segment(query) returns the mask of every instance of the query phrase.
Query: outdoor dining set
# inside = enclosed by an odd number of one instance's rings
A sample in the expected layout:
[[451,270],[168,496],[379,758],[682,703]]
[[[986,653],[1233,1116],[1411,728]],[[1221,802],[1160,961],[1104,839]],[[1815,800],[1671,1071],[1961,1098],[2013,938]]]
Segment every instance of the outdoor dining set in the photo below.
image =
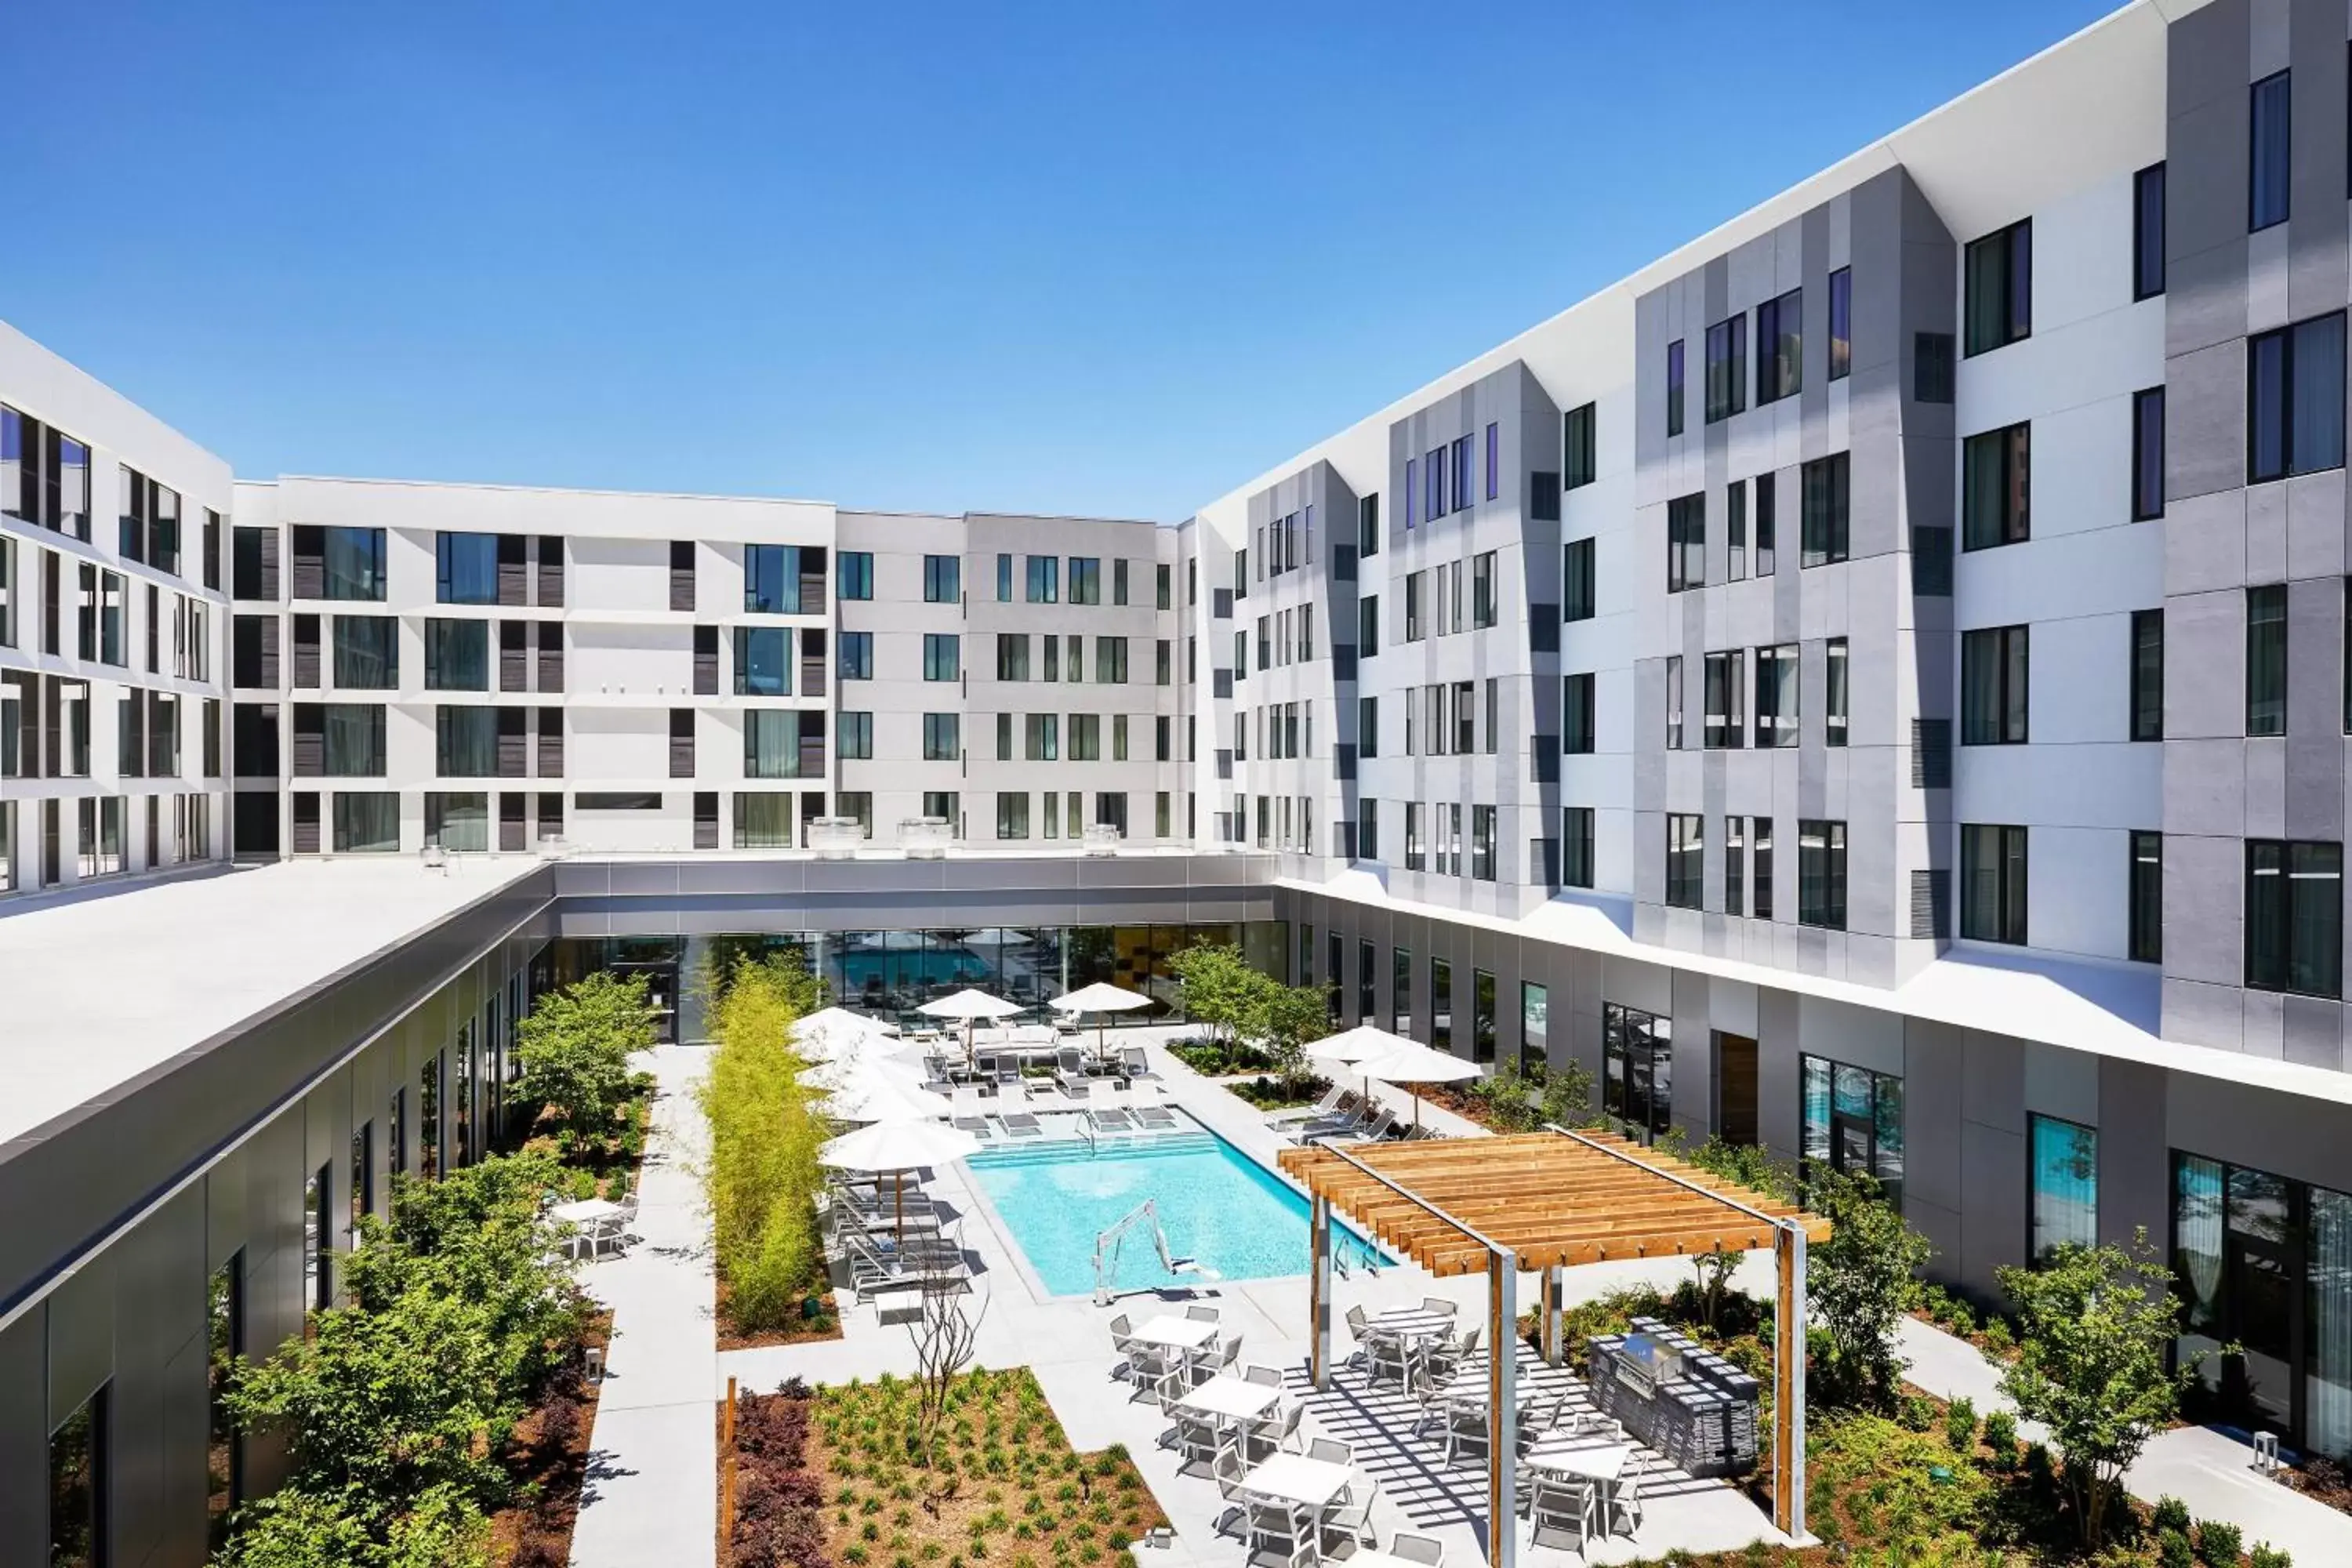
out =
[[[1643,1450],[1629,1440],[1623,1426],[1561,1388],[1556,1392],[1531,1389],[1518,1400],[1514,1458],[1519,1480],[1518,1493],[1538,1544],[1554,1535],[1572,1535],[1579,1547],[1596,1535],[1637,1531],[1643,1516],[1642,1486],[1647,1469]],[[1480,1351],[1478,1326],[1456,1333],[1456,1305],[1440,1297],[1369,1315],[1359,1305],[1345,1319],[1355,1342],[1347,1363],[1362,1374],[1369,1388],[1399,1391],[1419,1409],[1409,1436],[1439,1445],[1444,1466],[1487,1466],[1492,1440],[1489,1415],[1491,1352]],[[1509,1347],[1525,1375],[1528,1359],[1516,1343]]]
[[1435,1568],[1443,1562],[1443,1544],[1430,1537],[1397,1532],[1386,1552],[1379,1551],[1370,1515],[1378,1483],[1357,1467],[1350,1445],[1301,1434],[1305,1405],[1286,1396],[1282,1375],[1276,1367],[1243,1363],[1243,1335],[1223,1332],[1217,1307],[1196,1304],[1135,1323],[1124,1313],[1109,1323],[1118,1360],[1112,1373],[1131,1381],[1135,1398],[1153,1397],[1173,1423],[1161,1443],[1179,1451],[1179,1474],[1203,1474],[1217,1486],[1225,1505],[1215,1522],[1217,1533],[1244,1541],[1253,1564],[1310,1565],[1339,1556],[1367,1568],[1400,1563]]
[[637,1214],[636,1194],[633,1192],[621,1201],[594,1197],[546,1205],[546,1216],[565,1226],[564,1241],[573,1260],[594,1258],[608,1249],[618,1252],[634,1237],[633,1228]]

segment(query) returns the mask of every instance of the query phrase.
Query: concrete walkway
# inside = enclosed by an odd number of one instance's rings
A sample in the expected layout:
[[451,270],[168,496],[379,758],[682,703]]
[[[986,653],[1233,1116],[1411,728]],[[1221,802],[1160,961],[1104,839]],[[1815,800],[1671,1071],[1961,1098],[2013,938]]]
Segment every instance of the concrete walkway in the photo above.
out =
[[636,1244],[586,1267],[582,1283],[614,1311],[614,1336],[592,1433],[587,1490],[575,1529],[571,1561],[575,1568],[707,1568],[715,1562],[718,1371],[709,1223],[692,1166],[705,1149],[702,1120],[690,1093],[708,1064],[706,1048],[664,1046],[638,1063],[654,1070],[658,1087],[641,1181]]

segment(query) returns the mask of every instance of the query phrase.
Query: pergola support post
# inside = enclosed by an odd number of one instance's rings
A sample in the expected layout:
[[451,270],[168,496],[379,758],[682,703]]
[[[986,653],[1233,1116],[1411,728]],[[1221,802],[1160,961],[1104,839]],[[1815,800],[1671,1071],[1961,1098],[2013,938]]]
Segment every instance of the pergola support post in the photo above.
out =
[[1488,1260],[1490,1373],[1489,1403],[1489,1510],[1486,1559],[1489,1568],[1514,1568],[1516,1549],[1517,1402],[1516,1398],[1517,1256],[1509,1248],[1490,1246]]
[[1326,1391],[1330,1385],[1332,1290],[1331,1218],[1329,1199],[1318,1194],[1311,1199],[1310,1318],[1311,1321],[1310,1378],[1314,1388]]
[[1544,1269],[1541,1276],[1539,1337],[1541,1352],[1547,1363],[1556,1367],[1561,1364],[1563,1354],[1563,1323],[1565,1268],[1554,1265]]
[[1773,1524],[1800,1543],[1806,1539],[1805,1502],[1806,1497],[1806,1300],[1807,1235],[1801,1225],[1783,1222],[1776,1226],[1775,1247],[1777,1275],[1775,1369]]

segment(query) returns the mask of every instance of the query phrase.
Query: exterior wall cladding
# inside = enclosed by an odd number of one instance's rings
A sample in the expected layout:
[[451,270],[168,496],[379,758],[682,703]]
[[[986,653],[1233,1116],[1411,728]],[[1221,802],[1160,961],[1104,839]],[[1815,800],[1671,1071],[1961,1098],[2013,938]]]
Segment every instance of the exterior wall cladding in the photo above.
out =
[[[807,928],[762,879],[802,874],[808,818],[845,810],[872,824],[872,852],[810,906],[834,930],[919,924],[930,898],[889,865],[904,819],[947,816],[960,919],[1000,888],[1113,885],[1139,890],[1059,919],[1280,921],[1293,978],[1330,986],[1341,1022],[1379,1021],[1477,1058],[1580,1063],[1626,1120],[1875,1170],[1936,1245],[1938,1278],[1990,1297],[1996,1269],[2064,1235],[2170,1247],[2205,1331],[2246,1345],[2254,1419],[2331,1452],[2351,1447],[2352,1287],[2315,1261],[2352,1214],[2352,1100],[2342,1008],[2347,534],[2340,327],[2352,286],[2346,138],[2347,21],[2334,0],[2139,0],[2053,49],[1164,528],[1094,519],[860,514],[824,504],[289,479],[235,490],[236,649],[207,679],[234,707],[234,820],[241,856],[529,846],[555,830],[581,851],[526,921],[455,922],[401,1001],[365,1008],[213,1110],[253,1134],[224,1154],[156,1149],[153,1191],[209,1168],[238,1210],[205,1261],[258,1225],[248,1266],[279,1269],[301,1174],[344,1144],[352,1111],[417,1075],[552,936]],[[138,1292],[152,1247],[133,1231],[77,1272],[20,1247],[0,1332],[2,1397],[0,1521],[40,1445],[21,1412],[87,1391],[106,1353],[184,1373],[197,1323]],[[214,458],[159,447],[153,424],[14,337],[0,342],[0,399],[224,507]],[[2285,1207],[2300,1249],[2252,1236],[2300,1305],[2279,1342],[2233,1299],[2237,1204],[2178,1215],[2242,1175]],[[37,620],[32,551],[106,553],[0,517],[20,566],[5,587],[19,629]],[[750,549],[789,545],[809,601],[745,607]],[[323,528],[381,565],[372,603],[313,571]],[[113,792],[103,722],[91,782],[0,778],[0,803]],[[495,533],[472,595],[442,593],[444,537]],[[37,1214],[73,1182],[11,1185],[30,1154],[0,1152],[0,1213]],[[146,1147],[95,1121],[41,1145],[94,1162]],[[1122,820],[1131,857],[1055,864],[1072,831]],[[387,1010],[405,1020],[364,1083],[331,1076]],[[2276,479],[2251,437],[2289,391],[2302,405]],[[142,1440],[185,1446],[185,1376]],[[19,634],[0,673],[77,674]],[[1230,864],[1250,893],[1202,916],[1196,887]],[[19,813],[15,891],[77,878],[45,875]],[[1074,592],[1073,562],[1099,562],[1099,590]],[[148,1454],[121,1485],[163,1486]]]

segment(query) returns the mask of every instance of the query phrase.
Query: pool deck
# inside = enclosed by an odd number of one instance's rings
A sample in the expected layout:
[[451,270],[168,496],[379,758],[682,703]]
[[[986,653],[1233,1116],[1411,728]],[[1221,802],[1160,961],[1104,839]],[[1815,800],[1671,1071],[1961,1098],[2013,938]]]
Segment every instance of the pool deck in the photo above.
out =
[[[583,1281],[617,1311],[612,1370],[593,1434],[590,1489],[574,1542],[575,1565],[714,1563],[714,1407],[731,1375],[748,1391],[771,1390],[789,1376],[825,1384],[915,1370],[914,1345],[906,1329],[871,1303],[845,1310],[841,1341],[717,1352],[706,1223],[686,1170],[700,1144],[700,1124],[685,1092],[708,1054],[698,1047],[662,1047],[654,1062],[663,1088],[648,1155],[641,1246],[588,1266]],[[964,1215],[961,1237],[973,1266],[980,1364],[1031,1367],[1074,1445],[1083,1451],[1124,1444],[1175,1526],[1172,1539],[1136,1546],[1139,1568],[1240,1567],[1247,1556],[1238,1541],[1213,1533],[1223,1500],[1206,1478],[1177,1474],[1177,1456],[1159,1444],[1168,1420],[1114,1377],[1108,1321],[1200,1300],[1218,1306],[1225,1331],[1243,1336],[1242,1363],[1278,1366],[1291,1394],[1307,1403],[1307,1432],[1355,1443],[1358,1466],[1381,1482],[1371,1519],[1383,1542],[1399,1528],[1439,1537],[1454,1566],[1484,1560],[1482,1473],[1442,1467],[1434,1446],[1403,1439],[1403,1411],[1344,1373],[1322,1394],[1306,1386],[1307,1286],[1303,1275],[1130,1296],[1108,1310],[1083,1297],[1050,1296],[959,1166],[937,1170],[927,1185],[942,1205]],[[2242,1522],[2248,1537],[2290,1547],[2297,1563],[2352,1562],[2352,1520],[2245,1473],[2245,1451],[2218,1435],[2192,1427],[2159,1436],[2129,1479],[2137,1495],[2180,1494],[2197,1513]],[[1752,1540],[1782,1542],[1756,1505],[1727,1486],[1654,1475],[1642,1533],[1595,1541],[1588,1556],[1531,1543],[1522,1521],[1519,1551],[1533,1568],[1741,1548]],[[1285,1143],[1259,1111],[1166,1055],[1166,1028],[1124,1031],[1124,1041],[1145,1044],[1161,1081],[1144,1092],[1187,1112],[1268,1167]],[[1938,1394],[1970,1394],[1982,1410],[2002,1405],[1992,1370],[1967,1343],[1925,1324],[1904,1325],[1912,1381]],[[1484,1317],[1483,1280],[1436,1280],[1407,1263],[1339,1282],[1338,1305],[1378,1309],[1440,1295],[1460,1303],[1467,1321]],[[1662,1260],[1593,1265],[1567,1272],[1570,1300],[1582,1300],[1643,1279],[1671,1287],[1688,1265]],[[1760,1294],[1772,1286],[1769,1258],[1747,1258],[1735,1283]],[[1464,1120],[1425,1106],[1423,1119],[1453,1134],[1476,1133]],[[1521,1278],[1522,1303],[1534,1300],[1532,1276]]]

